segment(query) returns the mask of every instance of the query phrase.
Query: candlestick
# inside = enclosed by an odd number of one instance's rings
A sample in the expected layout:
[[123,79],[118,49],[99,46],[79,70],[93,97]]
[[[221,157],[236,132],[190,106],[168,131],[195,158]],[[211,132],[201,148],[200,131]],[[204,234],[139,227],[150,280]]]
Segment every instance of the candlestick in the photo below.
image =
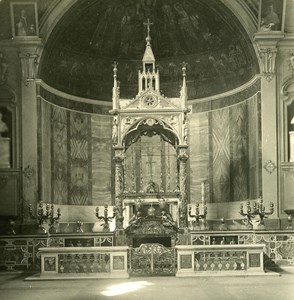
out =
[[[55,224],[58,223],[58,219],[59,220],[61,216],[61,211],[59,207],[57,210],[57,215],[58,216],[54,217],[55,212],[54,208],[54,204],[51,204],[51,207],[49,213],[49,218],[50,224],[49,233],[57,233],[57,229],[55,228]],[[49,209],[49,204],[48,207]]]
[[201,201],[204,202],[205,198],[205,186],[204,182],[205,181],[201,182]]

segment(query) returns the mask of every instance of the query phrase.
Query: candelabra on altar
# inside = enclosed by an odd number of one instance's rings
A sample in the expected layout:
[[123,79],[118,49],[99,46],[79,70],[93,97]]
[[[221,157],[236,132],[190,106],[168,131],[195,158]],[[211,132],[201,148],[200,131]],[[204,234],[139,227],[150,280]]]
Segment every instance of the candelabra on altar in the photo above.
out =
[[55,228],[55,224],[58,223],[59,218],[60,220],[61,215],[60,208],[57,209],[57,215],[58,216],[54,217],[55,213],[54,204],[51,204],[51,208],[49,212],[49,218],[48,218],[50,223],[49,226],[50,226],[49,228],[49,232],[50,234],[57,233],[57,229]]
[[109,223],[115,218],[116,214],[115,208],[113,211],[113,215],[112,216],[108,216],[108,205],[105,205],[104,208],[104,214],[103,216],[99,216],[99,207],[96,207],[96,216],[99,220],[103,220],[104,222],[104,223],[100,225],[103,226],[103,231],[105,232],[109,232],[110,230]]
[[189,215],[191,218],[195,218],[195,226],[193,226],[193,229],[196,230],[208,230],[208,226],[206,220],[207,211],[207,207],[205,203],[203,202],[202,202],[201,206],[201,210],[199,203],[196,203],[196,207],[195,214],[192,214],[192,208],[190,205],[188,211],[189,211]]
[[37,209],[37,213],[35,214],[33,213],[33,209],[31,204],[29,204],[29,214],[32,219],[37,221],[38,228],[37,232],[40,234],[46,234],[47,232],[47,231],[44,226],[44,222],[49,218],[50,210],[50,205],[48,204],[47,203],[44,211],[44,203],[41,201],[38,206]]
[[205,200],[205,181],[207,180],[205,180],[201,182],[201,208],[200,205],[197,201],[196,206],[195,214],[193,216],[192,212],[192,208],[193,207],[189,206],[188,213],[191,218],[195,218],[195,226],[193,226],[193,229],[196,230],[208,230],[208,225],[206,220],[207,212],[207,208]]
[[[253,203],[253,207],[251,210],[251,206],[250,201],[247,201],[246,210],[246,212],[244,212],[243,204],[240,205],[240,209],[239,212],[241,215],[246,217],[246,227],[249,229],[254,229],[261,230],[265,229],[264,220],[269,215],[273,214],[274,210],[274,205],[271,201],[270,206],[270,208],[268,212],[265,211],[265,207],[263,203],[263,199],[261,198],[260,197],[259,201]],[[256,220],[255,218],[256,216],[260,217]]]

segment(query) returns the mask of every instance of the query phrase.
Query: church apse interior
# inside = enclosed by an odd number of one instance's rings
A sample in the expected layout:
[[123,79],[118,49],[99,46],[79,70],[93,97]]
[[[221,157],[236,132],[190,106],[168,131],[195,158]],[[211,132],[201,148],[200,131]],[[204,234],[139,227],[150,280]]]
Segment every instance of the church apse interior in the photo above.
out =
[[96,278],[124,278],[140,276],[161,276],[194,277],[212,274],[221,276],[266,274],[267,269],[293,268],[294,256],[293,216],[294,212],[294,2],[290,0],[209,0],[133,0],[15,1],[1,0],[0,6],[0,94],[0,271],[35,271],[34,279],[83,277]]

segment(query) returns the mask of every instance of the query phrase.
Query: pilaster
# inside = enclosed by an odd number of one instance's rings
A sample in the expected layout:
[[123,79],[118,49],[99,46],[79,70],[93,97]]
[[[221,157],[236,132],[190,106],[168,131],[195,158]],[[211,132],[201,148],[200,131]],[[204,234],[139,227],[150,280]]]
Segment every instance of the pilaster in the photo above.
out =
[[[267,32],[265,33],[256,33],[254,40],[259,52],[261,76],[261,135],[262,157],[262,194],[265,204],[274,203],[275,207],[278,207],[278,157],[277,136],[278,132],[277,121],[277,87],[276,64],[276,60],[278,51],[277,44],[279,40],[283,38],[284,34],[280,32]],[[278,214],[278,209],[275,209],[276,217]]]
[[21,122],[22,134],[22,174],[23,184],[24,220],[25,222],[29,220],[29,216],[26,207],[29,204],[36,205],[36,203],[43,199],[39,199],[38,182],[38,164],[37,141],[38,120],[37,109],[36,86],[35,82],[37,71],[39,52],[42,45],[40,38],[29,39],[15,40],[14,43],[18,50],[22,73],[21,90],[21,100],[22,118]]

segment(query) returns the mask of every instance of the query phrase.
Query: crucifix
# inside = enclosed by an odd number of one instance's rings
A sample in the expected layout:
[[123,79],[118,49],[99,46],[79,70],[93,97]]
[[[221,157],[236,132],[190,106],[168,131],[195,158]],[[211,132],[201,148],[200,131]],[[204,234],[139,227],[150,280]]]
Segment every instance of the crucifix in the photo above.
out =
[[150,26],[154,24],[152,21],[151,23],[149,18],[148,17],[147,22],[142,23],[146,26],[147,26],[148,37],[150,37]]
[[151,159],[148,159],[150,160],[146,162],[146,165],[149,165],[149,171],[150,179],[154,178],[153,177],[153,169],[152,165],[156,163],[155,161],[152,161],[152,157]]
[[153,155],[153,149],[147,148],[147,156],[148,162],[147,160],[146,164],[149,168],[149,171],[150,179],[154,178],[153,177],[153,166],[151,166],[157,162],[153,160],[154,153]]

